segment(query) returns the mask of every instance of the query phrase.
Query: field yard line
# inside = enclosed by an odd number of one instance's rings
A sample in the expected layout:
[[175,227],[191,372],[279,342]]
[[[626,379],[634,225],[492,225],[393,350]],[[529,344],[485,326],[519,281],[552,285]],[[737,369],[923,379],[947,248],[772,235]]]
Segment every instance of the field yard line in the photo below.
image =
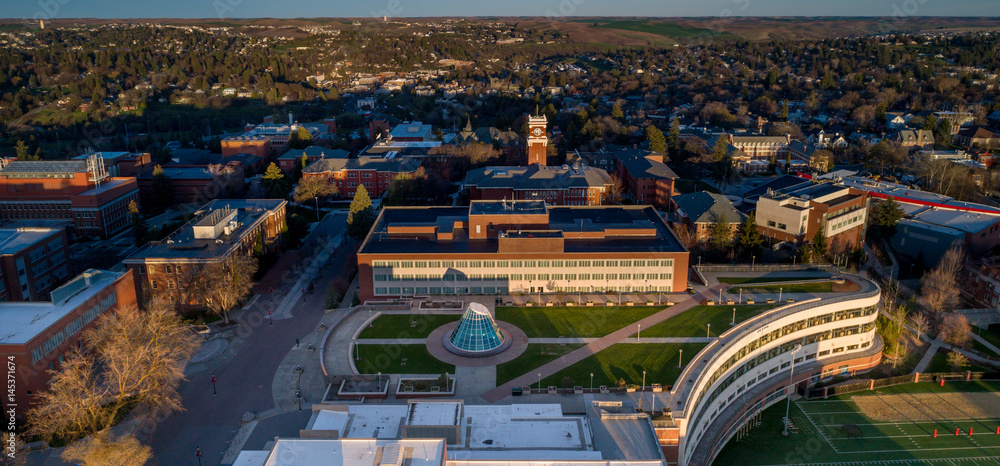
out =
[[[956,450],[979,449],[991,449],[1000,448],[1000,446],[992,447],[981,447],[972,446],[968,447],[956,447],[934,448],[928,448],[919,450],[922,452],[947,451]],[[896,449],[894,450],[864,450],[841,452],[837,453],[844,454],[871,453],[883,453],[906,452],[910,452],[913,450],[907,449]],[[927,461],[926,459],[916,460],[917,461]],[[938,459],[941,460],[949,460],[947,459]],[[994,457],[986,457],[990,459]],[[967,458],[959,458],[964,460]],[[848,464],[852,462],[847,462]]]
[[[907,438],[911,439],[924,437],[931,438],[931,436],[904,434],[905,435],[894,436],[896,435],[872,436],[855,437],[845,438],[836,438],[832,441],[847,441],[861,439],[880,439],[903,438]],[[984,432],[982,433],[974,433],[973,436],[984,435],[996,436],[994,432]],[[967,437],[967,434],[963,433],[960,437]],[[946,437],[942,433],[941,437]],[[1000,446],[996,446],[996,448],[1000,448]]]
[[838,450],[826,436],[822,429],[819,428],[815,422],[806,411],[802,410],[799,406],[799,402],[796,400],[796,405],[809,421],[813,425],[816,430],[834,451],[836,453],[840,453]]
[[[965,418],[961,419],[946,419],[922,421],[909,421],[909,423],[915,424],[938,423],[952,423],[972,421],[995,421],[995,419],[989,418]],[[884,422],[878,423],[870,422],[863,425],[895,425],[900,423],[898,422]],[[826,424],[822,424],[819,426],[830,427],[840,427],[841,424],[828,425]]]
[[[907,465],[917,465],[926,463],[949,462],[954,464],[953,460],[949,458],[933,458],[931,459],[909,459],[887,460],[860,461],[838,462],[814,463],[806,463],[801,466],[834,466],[859,465],[896,465],[900,464]],[[1000,464],[1000,456],[985,456],[981,457],[972,457],[962,458],[962,460],[974,461],[989,460]]]
[[834,411],[832,412],[810,412],[810,414],[820,415],[837,414],[862,414],[857,411]]

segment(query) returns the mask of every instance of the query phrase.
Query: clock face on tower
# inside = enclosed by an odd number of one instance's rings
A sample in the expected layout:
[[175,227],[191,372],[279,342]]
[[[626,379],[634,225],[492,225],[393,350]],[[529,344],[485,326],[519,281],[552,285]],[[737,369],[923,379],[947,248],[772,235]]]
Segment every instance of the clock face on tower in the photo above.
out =
[[533,129],[532,134],[537,137],[540,137],[542,134],[542,129],[537,127]]

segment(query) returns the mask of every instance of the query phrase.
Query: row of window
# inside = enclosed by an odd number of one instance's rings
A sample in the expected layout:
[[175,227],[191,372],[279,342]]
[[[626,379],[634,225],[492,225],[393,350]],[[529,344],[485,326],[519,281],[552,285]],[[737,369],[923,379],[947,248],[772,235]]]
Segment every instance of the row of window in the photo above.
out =
[[626,259],[624,260],[490,260],[485,261],[481,260],[435,261],[373,261],[373,267],[404,268],[517,268],[583,267],[587,268],[594,267],[672,267],[674,263],[673,259],[642,259],[636,260]]
[[9,211],[39,211],[62,210],[69,210],[71,204],[67,203],[5,203],[0,205],[0,210]]
[[116,294],[111,294],[89,309],[80,317],[69,324],[65,328],[51,336],[41,347],[35,347],[32,351],[32,363],[37,364],[44,356],[49,354],[65,341],[70,338],[98,316],[112,307],[116,304],[117,298]]
[[499,280],[510,281],[554,281],[559,282],[580,280],[584,281],[595,280],[672,280],[672,273],[623,273],[619,274],[613,273],[604,274],[600,273],[588,274],[467,274],[446,273],[442,275],[415,274],[405,275],[374,274],[375,282],[396,281],[491,281]]
[[[472,287],[378,287],[374,289],[375,295],[382,296],[444,295],[504,295],[510,292],[509,287],[474,286]],[[623,292],[653,292],[668,293],[672,292],[672,285],[652,286],[611,285],[612,291]],[[584,286],[579,287],[567,286],[565,287],[558,287],[558,291],[570,293],[588,293],[609,291],[604,287]],[[524,293],[543,292],[542,287],[534,288],[518,287],[514,291]]]

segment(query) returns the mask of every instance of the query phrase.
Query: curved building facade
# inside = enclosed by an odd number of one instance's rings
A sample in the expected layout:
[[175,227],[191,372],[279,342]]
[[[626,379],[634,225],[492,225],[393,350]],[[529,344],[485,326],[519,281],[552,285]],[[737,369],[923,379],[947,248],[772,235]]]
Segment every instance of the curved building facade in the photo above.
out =
[[876,321],[880,290],[876,284],[860,277],[850,277],[862,286],[858,292],[828,298],[814,299],[780,307],[735,326],[703,349],[684,370],[672,392],[671,407],[678,430],[676,460],[679,465],[709,465],[729,439],[753,417],[767,407],[785,399],[791,388],[837,375],[847,375],[873,368],[880,363],[882,344],[876,334]]

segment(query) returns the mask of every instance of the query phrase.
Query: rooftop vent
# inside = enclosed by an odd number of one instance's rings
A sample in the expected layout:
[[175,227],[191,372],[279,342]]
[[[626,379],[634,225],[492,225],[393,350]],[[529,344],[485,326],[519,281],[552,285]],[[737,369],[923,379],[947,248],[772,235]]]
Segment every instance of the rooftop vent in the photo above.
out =
[[392,443],[382,447],[382,456],[378,466],[402,466],[404,463],[404,447],[399,443]]
[[195,239],[217,239],[221,233],[230,234],[238,226],[238,222],[236,222],[237,210],[226,207],[225,208],[212,211],[192,226]]

